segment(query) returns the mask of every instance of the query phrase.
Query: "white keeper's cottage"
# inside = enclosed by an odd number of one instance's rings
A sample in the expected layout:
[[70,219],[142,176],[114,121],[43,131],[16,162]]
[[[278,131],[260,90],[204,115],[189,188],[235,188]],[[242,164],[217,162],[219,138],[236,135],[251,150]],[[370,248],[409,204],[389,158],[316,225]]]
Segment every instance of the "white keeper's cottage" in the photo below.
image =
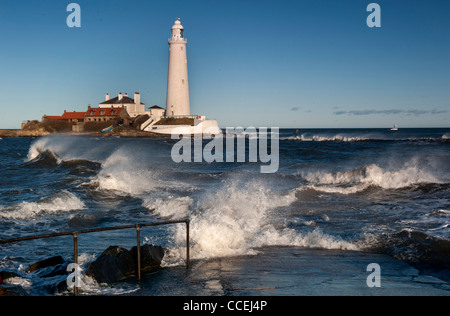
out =
[[105,101],[99,104],[99,108],[120,108],[125,107],[127,111],[131,118],[138,117],[136,116],[148,114],[150,113],[145,109],[145,104],[141,102],[139,93],[135,91],[134,95],[134,99],[129,97],[127,93],[123,94],[119,92],[118,96],[110,99],[108,92],[105,97]]

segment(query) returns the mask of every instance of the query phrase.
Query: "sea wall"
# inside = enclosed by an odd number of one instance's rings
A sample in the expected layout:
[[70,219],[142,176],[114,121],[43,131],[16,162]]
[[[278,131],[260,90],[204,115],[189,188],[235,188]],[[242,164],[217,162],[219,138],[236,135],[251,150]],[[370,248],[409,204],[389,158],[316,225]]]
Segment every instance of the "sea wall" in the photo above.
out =
[[46,136],[50,134],[49,132],[42,129],[38,129],[40,130],[0,130],[0,137],[39,137]]

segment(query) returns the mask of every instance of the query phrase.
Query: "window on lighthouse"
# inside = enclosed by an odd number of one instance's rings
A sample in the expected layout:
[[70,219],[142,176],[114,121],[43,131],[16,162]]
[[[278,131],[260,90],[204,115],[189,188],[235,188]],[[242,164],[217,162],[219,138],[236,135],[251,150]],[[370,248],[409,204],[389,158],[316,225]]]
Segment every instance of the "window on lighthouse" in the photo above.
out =
[[180,37],[183,38],[184,38],[184,29],[181,29],[180,32]]

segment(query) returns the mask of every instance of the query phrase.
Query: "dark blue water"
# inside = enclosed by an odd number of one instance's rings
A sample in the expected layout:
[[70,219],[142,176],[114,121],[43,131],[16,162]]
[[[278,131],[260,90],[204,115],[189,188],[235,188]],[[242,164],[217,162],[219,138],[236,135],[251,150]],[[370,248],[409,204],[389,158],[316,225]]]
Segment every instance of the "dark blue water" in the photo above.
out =
[[[191,218],[191,257],[195,260],[256,254],[262,248],[276,245],[348,251],[373,252],[387,254],[443,279],[450,280],[450,129],[401,129],[396,132],[384,129],[281,129],[279,135],[279,170],[271,174],[260,174],[261,162],[229,163],[173,163],[170,150],[177,141],[169,139],[71,137],[59,136],[40,138],[3,138],[0,142],[0,239],[171,219]],[[56,280],[43,280],[24,273],[29,264],[58,254],[69,259],[72,255],[72,241],[69,237],[0,245],[0,270],[12,271],[22,276],[17,281],[31,294],[47,293],[48,285]],[[175,269],[185,263],[185,229],[183,225],[145,228],[142,233],[144,242],[161,245],[168,249],[163,266]],[[79,262],[85,266],[107,247],[113,245],[129,248],[135,244],[135,232],[131,230],[81,235],[79,241]],[[115,294],[134,292],[133,285],[118,284],[104,288],[85,277],[85,292]]]

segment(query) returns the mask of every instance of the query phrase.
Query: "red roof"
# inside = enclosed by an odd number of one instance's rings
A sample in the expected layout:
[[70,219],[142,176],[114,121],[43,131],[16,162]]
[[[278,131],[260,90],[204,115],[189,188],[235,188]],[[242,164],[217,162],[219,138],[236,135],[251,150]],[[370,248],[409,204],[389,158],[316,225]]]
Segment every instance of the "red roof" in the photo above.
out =
[[45,115],[44,117],[47,119],[54,120],[59,120],[63,118],[60,116],[49,116]]
[[85,113],[86,112],[77,112],[73,111],[75,112],[64,112],[64,113],[61,117],[61,119],[84,119]]
[[122,110],[124,108],[89,108],[85,114],[86,117],[99,116],[118,116]]

